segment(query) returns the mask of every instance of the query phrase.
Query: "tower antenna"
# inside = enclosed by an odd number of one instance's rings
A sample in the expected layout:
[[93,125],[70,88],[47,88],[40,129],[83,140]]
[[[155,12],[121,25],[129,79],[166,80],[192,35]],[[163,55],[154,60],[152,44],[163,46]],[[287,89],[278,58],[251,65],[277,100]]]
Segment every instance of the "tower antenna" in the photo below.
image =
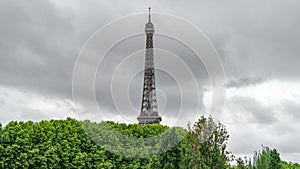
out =
[[151,7],[147,8],[149,9],[149,22],[151,22],[151,13],[150,15],[151,11]]

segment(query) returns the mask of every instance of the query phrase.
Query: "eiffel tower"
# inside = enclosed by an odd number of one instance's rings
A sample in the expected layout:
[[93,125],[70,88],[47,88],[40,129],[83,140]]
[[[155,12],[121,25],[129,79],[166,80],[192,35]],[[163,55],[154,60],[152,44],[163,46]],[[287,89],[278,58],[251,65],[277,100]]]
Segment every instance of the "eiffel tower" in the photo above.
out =
[[145,58],[144,79],[143,94],[142,99],[141,112],[137,119],[138,119],[140,125],[144,126],[146,124],[158,124],[161,122],[161,118],[158,114],[157,101],[156,97],[155,76],[154,58],[153,49],[153,41],[154,27],[152,23],[151,22],[151,16],[150,12],[151,8],[149,6],[149,15],[148,24],[147,22],[145,27],[146,39],[146,47]]

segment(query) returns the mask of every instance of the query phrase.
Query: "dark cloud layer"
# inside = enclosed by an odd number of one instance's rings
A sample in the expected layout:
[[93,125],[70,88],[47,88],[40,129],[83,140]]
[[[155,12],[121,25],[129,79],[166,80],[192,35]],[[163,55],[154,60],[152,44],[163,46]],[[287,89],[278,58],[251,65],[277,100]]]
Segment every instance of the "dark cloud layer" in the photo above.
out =
[[74,32],[71,15],[57,9],[48,1],[36,1],[32,3],[25,2],[1,1],[0,10],[0,19],[1,23],[0,31],[2,35],[0,41],[0,56],[1,54],[0,71],[1,85],[33,90],[37,92],[49,95],[70,96],[70,84],[72,69],[78,48],[74,46],[77,43],[72,43]]
[[[141,11],[142,7],[150,5],[157,11],[165,12],[185,17],[206,32],[219,52],[224,64],[227,77],[229,81],[228,86],[259,82],[267,76],[281,79],[292,78],[298,80],[299,71],[298,66],[299,60],[297,42],[299,38],[297,15],[297,1],[277,1],[258,3],[250,1],[244,2],[231,1],[225,2],[193,1],[184,4],[180,1],[172,3],[167,1],[161,2],[155,1],[147,3],[134,1],[128,4],[117,1],[111,4],[103,1],[97,2],[89,1],[77,3],[83,8],[61,8],[49,1],[37,1],[33,3],[6,1],[1,1],[1,30],[2,34],[1,41],[1,73],[2,85],[30,88],[39,92],[49,91],[48,94],[56,94],[70,97],[71,76],[76,58],[82,45],[90,34],[110,20],[126,13]],[[123,10],[107,10],[114,7],[118,7]],[[260,77],[257,79],[251,79],[247,77]],[[182,7],[189,10],[178,10]]]
[[260,78],[255,78],[243,77],[243,78],[236,80],[231,80],[227,82],[226,87],[229,88],[234,88],[232,87],[238,88],[250,86],[262,83],[263,82],[267,80]]

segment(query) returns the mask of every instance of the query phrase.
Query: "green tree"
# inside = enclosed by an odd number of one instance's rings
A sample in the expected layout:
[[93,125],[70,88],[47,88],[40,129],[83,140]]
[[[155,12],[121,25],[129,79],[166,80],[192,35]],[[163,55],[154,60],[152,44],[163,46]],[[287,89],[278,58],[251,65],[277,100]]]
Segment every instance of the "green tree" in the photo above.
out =
[[291,167],[285,162],[282,162],[280,158],[280,155],[276,149],[271,149],[268,147],[262,146],[262,150],[260,151],[256,151],[254,154],[253,158],[253,162],[251,162],[251,158],[248,162],[246,157],[244,161],[240,158],[236,159],[237,164],[237,168],[240,169],[282,169]]
[[228,132],[226,130],[225,126],[220,123],[215,123],[211,117],[206,118],[202,115],[201,118],[192,126],[194,127],[189,127],[192,135],[190,138],[190,143],[192,144],[191,149],[192,147],[191,153],[192,151],[193,164],[196,164],[195,168],[205,168],[220,169],[227,168],[229,159],[228,155],[230,154],[226,149],[229,136]]
[[244,161],[240,156],[237,160],[236,158],[237,165],[236,168],[239,169],[247,169],[247,167],[245,165]]
[[271,149],[268,147],[263,147],[262,151],[260,152],[256,152],[254,156],[253,161],[254,168],[259,169],[281,169],[283,168],[281,164],[280,156],[276,149]]

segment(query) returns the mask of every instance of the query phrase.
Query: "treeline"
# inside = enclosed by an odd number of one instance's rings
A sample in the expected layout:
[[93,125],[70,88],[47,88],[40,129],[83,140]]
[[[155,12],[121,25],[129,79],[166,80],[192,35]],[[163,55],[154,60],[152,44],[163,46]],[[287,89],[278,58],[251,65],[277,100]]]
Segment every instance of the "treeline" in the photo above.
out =
[[[189,131],[176,127],[170,128],[166,126],[158,125],[147,125],[143,127],[136,124],[120,124],[112,122],[93,123],[88,121],[79,122],[73,119],[44,121],[36,123],[32,122],[10,122],[4,127],[0,127],[0,168],[6,169],[13,168],[103,168],[128,168],[133,169],[137,168],[162,169],[166,168],[170,169],[175,168],[199,168],[203,169],[208,168],[213,168],[220,169],[229,167],[226,147],[228,136],[226,129],[223,125],[214,123],[211,118],[206,118],[202,117],[198,122],[190,126]],[[156,140],[136,147],[130,141],[135,140],[129,138],[143,138],[145,139],[163,135]],[[116,154],[112,152],[119,149],[127,154]],[[141,156],[140,152],[145,152],[145,158],[137,158]],[[128,137],[117,137],[116,132]],[[134,152],[137,148],[144,151]],[[157,151],[162,152],[158,156]],[[108,151],[111,147],[112,151]],[[122,144],[127,144],[121,147]],[[177,146],[173,147],[174,143]]]
[[262,146],[262,150],[260,151],[256,151],[253,156],[252,158],[243,157],[245,159],[239,158],[236,159],[237,165],[236,169],[300,169],[300,165],[296,163],[288,163],[280,159],[280,155],[276,149],[271,149],[268,147]]
[[[178,127],[169,127],[161,125],[147,125],[143,127],[136,124],[122,124],[111,122],[94,123],[89,121],[77,121],[73,119],[44,121],[38,122],[10,122],[4,127],[0,126],[0,169],[21,168],[76,168],[133,169],[195,169],[223,169],[230,168],[229,164],[233,158],[231,154],[227,150],[227,141],[229,137],[225,127],[220,123],[216,123],[210,118],[201,117],[196,123],[190,125],[188,130]],[[238,168],[252,167],[253,163],[238,158]],[[265,159],[264,154],[271,150],[267,149],[257,154],[257,159]],[[289,167],[293,164],[283,163],[279,157],[280,165],[284,167]]]

